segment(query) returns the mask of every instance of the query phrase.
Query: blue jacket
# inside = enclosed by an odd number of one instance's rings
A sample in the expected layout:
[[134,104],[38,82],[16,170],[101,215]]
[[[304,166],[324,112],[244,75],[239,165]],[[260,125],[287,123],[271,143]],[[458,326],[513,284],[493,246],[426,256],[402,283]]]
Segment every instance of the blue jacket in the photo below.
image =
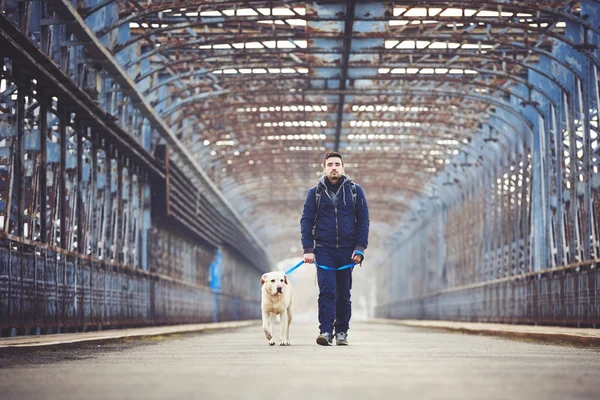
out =
[[[304,253],[314,253],[314,247],[343,248],[353,248],[364,252],[368,245],[368,238],[370,222],[367,201],[363,191],[359,185],[355,184],[357,194],[355,206],[350,185],[351,179],[348,175],[344,175],[344,180],[336,194],[332,196],[328,191],[325,182],[326,177],[322,176],[317,185],[309,189],[304,205],[301,221],[301,239]],[[316,208],[316,187],[321,185],[322,189],[319,204],[318,217],[313,230]]]

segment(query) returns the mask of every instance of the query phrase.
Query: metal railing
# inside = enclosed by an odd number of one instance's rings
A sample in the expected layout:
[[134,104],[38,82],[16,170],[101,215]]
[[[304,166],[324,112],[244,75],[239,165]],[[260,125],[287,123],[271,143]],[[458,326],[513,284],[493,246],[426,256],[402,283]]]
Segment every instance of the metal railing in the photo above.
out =
[[425,319],[534,324],[559,325],[586,327],[596,327],[600,325],[600,274],[598,270],[600,260],[595,259],[550,269],[442,290],[381,305],[376,308],[376,317],[383,318]]
[[138,326],[211,322],[215,321],[255,319],[260,317],[260,305],[259,301],[211,291],[208,287],[115,263],[94,260],[79,254],[9,236],[1,236],[0,241],[0,333],[4,336],[84,331]]

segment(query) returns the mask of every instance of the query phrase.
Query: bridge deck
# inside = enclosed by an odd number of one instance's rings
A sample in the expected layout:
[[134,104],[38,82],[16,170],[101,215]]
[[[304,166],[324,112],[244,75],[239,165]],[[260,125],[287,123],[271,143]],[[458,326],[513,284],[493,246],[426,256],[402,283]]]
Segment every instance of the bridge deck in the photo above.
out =
[[83,344],[76,348],[5,355],[1,359],[0,390],[3,399],[72,399],[87,398],[100,399],[137,398],[141,399],[190,398],[215,399],[221,398],[244,399],[280,398],[285,400],[322,398],[361,399],[419,398],[504,399],[509,398],[582,399],[600,398],[600,382],[597,378],[600,357],[597,349],[586,349],[485,336],[468,335],[387,324],[354,323],[349,336],[350,347],[322,347],[315,344],[316,329],[314,325],[300,322],[292,325],[292,347],[268,347],[259,325],[234,329],[139,340],[125,340],[100,344]]

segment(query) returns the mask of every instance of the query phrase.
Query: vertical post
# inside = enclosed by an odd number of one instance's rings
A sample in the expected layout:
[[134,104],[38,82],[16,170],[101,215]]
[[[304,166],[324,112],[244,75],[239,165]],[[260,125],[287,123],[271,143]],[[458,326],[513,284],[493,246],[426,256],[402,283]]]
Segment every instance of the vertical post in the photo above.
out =
[[141,261],[142,269],[146,270],[150,270],[150,267],[148,263],[149,249],[148,243],[149,237],[148,231],[149,232],[151,225],[151,219],[150,200],[151,196],[150,191],[150,185],[148,182],[148,174],[144,172],[143,187],[140,184],[143,211],[142,213],[141,234]]
[[515,157],[509,175],[509,198],[508,202],[509,212],[509,226],[506,228],[509,236],[508,245],[508,262],[511,276],[517,275],[520,272],[518,263],[515,261],[519,258],[514,256],[514,252],[518,241],[518,228],[519,216],[517,203],[518,201],[517,190],[518,178],[512,179],[518,175],[518,157]]
[[493,235],[494,219],[494,201],[497,183],[494,180],[494,173],[493,169],[488,170],[486,174],[486,212],[484,217],[486,226],[485,231],[486,244],[485,249],[487,263],[484,264],[484,268],[482,281],[489,280],[492,278],[493,259]]
[[82,173],[83,165],[83,136],[86,128],[81,121],[77,121],[76,127],[77,127],[76,135],[77,141],[77,145],[76,149],[77,155],[76,177],[77,181],[76,190],[76,224],[77,228],[76,232],[77,236],[77,252],[81,254],[86,254],[84,237],[85,233],[83,227],[84,223],[83,206],[83,177]]
[[[569,239],[569,252],[568,263],[578,261],[580,257],[577,253],[576,246],[578,228],[577,217],[577,202],[576,189],[577,183],[576,178],[577,167],[576,131],[574,120],[575,116],[575,107],[572,92],[568,98],[567,96],[566,109],[567,130],[569,133],[569,154],[570,162],[569,166],[570,172],[569,178],[570,188],[569,192],[570,197],[568,225]],[[573,77],[574,84],[572,86],[575,91],[577,78]]]
[[16,218],[17,224],[17,235],[22,238],[24,235],[24,157],[24,129],[25,95],[24,88],[19,86],[18,90],[16,116],[17,122],[17,130],[15,162],[15,175],[14,173],[16,188],[17,214]]
[[19,29],[23,34],[27,35],[28,25],[29,9],[30,5],[30,1],[18,1],[18,19]]
[[103,251],[105,260],[111,260],[112,258],[111,250],[112,238],[112,223],[111,219],[112,211],[112,178],[111,180],[112,172],[112,146],[106,142],[105,151],[106,178],[105,193],[105,203],[103,219],[104,217],[104,230],[105,234],[104,241],[104,247]]
[[542,155],[542,168],[544,172],[543,181],[543,192],[544,206],[543,210],[544,216],[544,241],[542,269],[553,267],[551,251],[552,248],[550,244],[552,240],[552,211],[550,206],[552,166],[551,163],[551,145],[550,138],[552,134],[552,109],[551,102],[548,102],[545,114],[543,121],[544,133],[541,139],[544,147],[544,152]]
[[594,77],[592,61],[588,58],[584,63],[584,75],[585,81],[579,81],[580,103],[581,115],[583,131],[583,163],[582,167],[583,177],[583,205],[580,211],[583,228],[583,259],[587,260],[591,259],[591,234],[592,230],[591,221],[592,212],[591,211],[592,204],[591,199],[591,185],[590,126],[591,119],[590,112],[591,102],[590,91]]
[[[40,29],[40,48],[43,53],[51,56],[50,40],[50,36],[49,32],[50,32],[49,26],[45,24],[41,24]],[[41,9],[40,18],[45,19],[49,17],[50,12],[46,2],[41,2]],[[0,0],[1,5],[2,0]]]
[[127,195],[127,221],[122,225],[127,226],[123,236],[127,243],[127,253],[124,252],[124,258],[129,265],[133,265],[134,260],[133,255],[135,247],[135,235],[133,231],[133,213],[132,215],[133,207],[133,177],[135,174],[135,168],[132,164],[131,159],[127,158],[126,161],[126,166],[128,173],[128,187],[126,195]]
[[164,149],[165,153],[164,152],[165,172],[165,187],[166,215],[169,216],[171,215],[170,208],[170,160],[169,147],[165,145]]
[[124,160],[123,156],[119,153],[117,159],[117,215],[115,219],[115,237],[115,242],[116,258],[119,262],[123,262],[122,252],[121,249],[125,246],[122,242],[125,236],[121,231],[123,228],[122,218],[123,214],[123,168]]
[[[498,209],[501,204],[501,194],[497,194],[499,193],[495,183],[492,198],[492,220],[491,243],[491,247],[490,272],[488,279],[493,279],[497,277],[497,261],[498,257],[497,255],[499,246],[498,241],[499,234],[497,229],[492,229],[498,226],[501,222]],[[499,167],[504,164],[504,158],[503,161],[500,165],[495,166],[493,173],[493,176],[502,176],[498,171]]]
[[560,96],[559,110],[551,106],[552,128],[554,138],[555,158],[554,172],[556,180],[556,220],[555,229],[557,253],[556,260],[556,265],[563,265],[567,263],[564,254],[564,225],[563,174],[564,148],[561,129],[558,121],[561,121],[562,110],[564,110],[564,96]]
[[[523,264],[521,270],[522,273],[527,272],[528,258],[527,248],[529,247],[526,240],[529,236],[529,230],[530,224],[528,220],[529,212],[526,206],[529,203],[526,201],[527,191],[527,180],[528,160],[526,154],[522,154],[519,163],[521,175],[521,186],[519,190],[521,202],[519,209],[520,209],[519,218],[519,230],[522,243],[518,250],[522,252],[521,259]],[[521,285],[523,285],[523,281],[521,281]]]
[[218,303],[218,298],[219,294],[217,292],[213,292],[213,322],[218,322],[218,308],[219,310]]
[[533,136],[532,161],[532,174],[531,178],[532,190],[532,197],[533,235],[534,242],[533,245],[533,266],[534,271],[539,271],[544,268],[545,250],[547,246],[546,239],[546,217],[545,219],[546,199],[544,198],[545,188],[545,176],[544,159],[545,147],[542,138],[545,134],[544,127],[544,122],[539,115],[537,122],[534,127]]
[[60,247],[68,250],[67,241],[67,206],[66,183],[66,152],[67,148],[66,129],[68,114],[63,104],[59,101],[58,108],[60,143],[60,162],[59,185],[60,235],[59,234],[60,242]]
[[240,319],[240,312],[239,308],[240,304],[240,300],[239,297],[235,296],[234,299],[234,320],[237,321]]
[[40,135],[40,149],[41,153],[40,172],[40,240],[42,244],[47,244],[47,232],[48,228],[47,219],[47,103],[48,97],[41,93],[40,98],[44,99],[40,103],[39,125]]
[[129,187],[127,195],[128,199],[127,206],[128,210],[127,214],[128,220],[127,227],[128,225],[127,234],[128,243],[127,247],[128,251],[126,257],[129,265],[136,266],[135,258],[136,242],[136,235],[134,231],[134,227],[132,223],[133,219],[133,213],[138,211],[133,203],[134,196],[133,195],[133,176],[137,176],[136,171],[136,167],[131,161],[128,157],[127,163],[129,182]]
[[138,188],[138,218],[137,229],[138,231],[136,241],[137,239],[136,255],[137,253],[137,266],[143,269],[147,269],[144,266],[143,257],[142,253],[144,248],[143,241],[144,216],[144,185],[145,179],[143,179],[143,173],[142,168],[138,168],[137,174]]
[[90,187],[92,191],[91,195],[93,200],[89,211],[91,214],[91,226],[88,228],[90,236],[91,258],[98,258],[98,248],[97,250],[98,235],[97,228],[99,224],[97,219],[98,217],[96,202],[98,189],[97,188],[97,152],[98,148],[96,132],[92,131],[91,134],[91,158],[92,162],[90,174]]
[[[15,172],[13,175],[15,179],[17,203],[17,234],[20,238],[24,238],[24,220],[23,216],[24,208],[24,170],[23,166],[24,154],[24,120],[25,98],[24,87],[20,86],[18,88],[16,116],[17,122],[17,130],[15,164]],[[24,268],[29,265],[23,261],[24,257],[24,245],[21,243],[17,243],[17,250],[20,256],[17,262],[20,263],[19,270],[19,277],[15,276],[19,281],[19,319],[21,327],[23,329],[24,312],[23,308],[24,298],[23,282],[25,273]]]

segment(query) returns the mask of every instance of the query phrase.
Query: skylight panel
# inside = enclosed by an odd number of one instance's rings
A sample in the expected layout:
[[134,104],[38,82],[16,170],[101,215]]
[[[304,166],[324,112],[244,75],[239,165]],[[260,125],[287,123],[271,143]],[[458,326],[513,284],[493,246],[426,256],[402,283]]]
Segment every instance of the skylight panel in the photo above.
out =
[[411,8],[402,15],[405,17],[422,17],[427,16],[427,8]]
[[258,23],[265,24],[270,24],[283,25],[286,23],[282,20],[259,20]]
[[248,8],[244,9],[238,9],[237,11],[237,15],[240,16],[254,16],[259,15],[255,10]]
[[[463,9],[457,8],[446,8],[440,15],[440,16],[447,17],[461,17],[463,14]],[[464,9],[464,15],[468,17],[473,15],[478,12],[476,11],[478,10],[470,9]]]
[[302,120],[303,121],[284,121],[257,123],[256,124],[257,127],[315,127],[327,127],[327,121],[314,121],[310,120],[306,121]]
[[294,48],[296,47],[293,42],[286,40],[279,40],[281,41],[277,41],[277,47],[280,48]]
[[482,10],[477,15],[477,16],[482,17],[498,17],[500,16],[505,17],[509,17],[513,15],[513,13],[511,12],[500,12],[496,11]]
[[214,11],[215,10],[211,11],[202,11],[200,14],[200,16],[205,17],[220,17],[221,15],[222,14],[218,11]]

